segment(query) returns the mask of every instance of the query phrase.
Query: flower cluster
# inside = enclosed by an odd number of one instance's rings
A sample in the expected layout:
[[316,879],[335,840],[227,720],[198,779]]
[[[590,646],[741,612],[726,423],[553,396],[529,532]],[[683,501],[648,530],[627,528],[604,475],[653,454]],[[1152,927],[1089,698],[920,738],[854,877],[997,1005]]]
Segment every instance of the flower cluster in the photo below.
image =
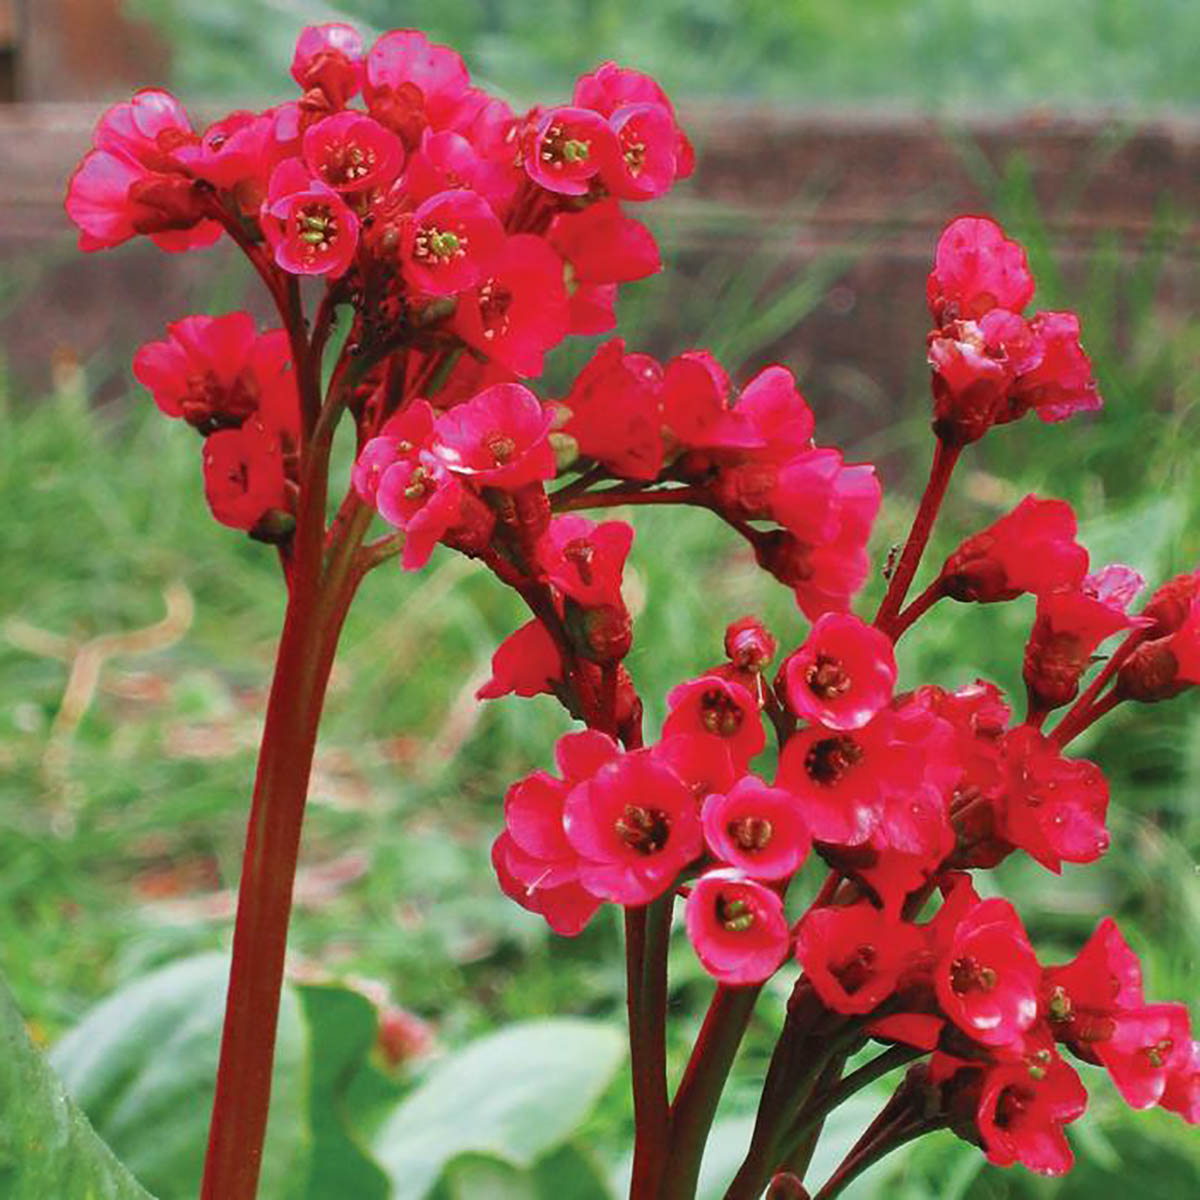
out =
[[[1065,1055],[1106,1069],[1127,1101],[1200,1121],[1200,1052],[1183,1005],[1145,1002],[1138,960],[1108,919],[1070,964],[1043,966],[1013,906],[977,893],[970,874],[1021,852],[1051,871],[1096,860],[1108,849],[1108,787],[1099,766],[1065,753],[1069,740],[1120,701],[1162,701],[1200,682],[1200,571],[1169,581],[1135,614],[1142,577],[1120,564],[1093,571],[1069,505],[1033,496],[958,547],[923,593],[903,607],[959,453],[990,430],[1032,411],[1051,423],[1100,405],[1073,313],[1024,314],[1035,289],[1023,249],[987,217],[960,217],[940,237],[928,286],[936,464],[911,533],[873,623],[849,611],[868,574],[867,547],[882,495],[874,469],[815,441],[815,417],[786,367],[770,365],[738,387],[709,352],[694,348],[661,362],[614,339],[600,345],[564,396],[541,397],[528,384],[565,336],[611,331],[618,288],[660,269],[654,237],[626,208],[662,196],[692,171],[692,151],[669,100],[649,76],[608,63],[578,80],[570,103],[519,114],[472,83],[458,54],[409,29],[386,33],[368,49],[349,25],[305,29],[291,68],[301,97],[262,112],[235,112],[197,133],[173,96],[147,90],[104,114],[66,200],[87,251],[143,235],[172,252],[230,237],[249,258],[277,304],[282,328],[259,332],[248,313],[185,317],[137,353],[135,372],[160,409],[203,435],[206,496],[217,520],[278,545],[301,615],[343,614],[361,574],[393,556],[418,571],[439,545],[477,560],[524,600],[532,618],[499,645],[479,697],[554,695],[585,727],[559,739],[556,772],[535,771],[510,787],[492,858],[503,891],[565,935],[579,934],[604,902],[638,913],[685,896],[685,930],[703,967],[726,988],[754,987],[794,962],[800,970],[789,1018],[826,1053],[873,1038],[929,1056],[896,1096],[920,1089],[919,1113],[981,1143],[992,1161],[1057,1174],[1071,1163],[1062,1127],[1082,1114],[1087,1094]],[[757,563],[791,590],[810,627],[780,658],[776,638],[753,616],[728,626],[724,661],[671,690],[659,739],[643,744],[641,700],[627,666],[634,628],[621,586],[635,531],[625,520],[592,521],[578,510],[651,504],[705,508],[747,543]],[[1038,602],[1023,661],[1028,704],[1022,721],[990,681],[900,687],[894,643],[939,600],[996,604],[1027,593]],[[345,500],[327,530],[325,485],[334,426],[349,413],[359,448]],[[803,912],[788,887],[813,857],[830,868],[826,884]],[[322,395],[322,357],[345,313],[350,327]],[[300,280],[311,275],[324,291],[312,322],[304,316]],[[1098,650],[1117,633],[1124,639],[1084,688]],[[774,768],[762,764],[769,728],[779,746]],[[375,514],[390,531],[360,545]],[[334,588],[314,603],[302,587]],[[1047,717],[1075,701],[1050,733]]]

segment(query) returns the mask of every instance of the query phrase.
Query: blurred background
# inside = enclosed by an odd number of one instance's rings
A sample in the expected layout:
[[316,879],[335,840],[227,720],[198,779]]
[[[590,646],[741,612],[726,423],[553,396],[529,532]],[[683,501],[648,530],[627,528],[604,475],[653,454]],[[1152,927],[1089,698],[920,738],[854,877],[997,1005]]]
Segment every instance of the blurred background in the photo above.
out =
[[[343,18],[371,33],[408,24],[460,49],[476,79],[520,106],[567,96],[575,76],[607,57],[654,74],[678,102],[699,154],[695,178],[645,215],[663,244],[666,273],[625,290],[620,333],[656,354],[710,345],[739,379],[771,360],[791,366],[818,417],[818,438],[879,465],[887,497],[875,540],[878,563],[906,529],[930,459],[923,280],[940,227],[960,211],[990,212],[1029,248],[1041,307],[1078,309],[1107,407],[1098,417],[1047,428],[1032,420],[996,431],[966,457],[931,559],[1032,491],[1071,500],[1096,564],[1127,561],[1156,582],[1200,561],[1200,224],[1200,6],[1192,0],[806,0],[546,0],[535,6],[503,0],[0,0],[0,963],[39,1041],[53,1042],[98,998],[159,963],[228,944],[254,755],[282,605],[274,555],[208,518],[193,438],[159,417],[128,371],[134,349],[183,313],[263,307],[241,262],[224,247],[180,257],[137,245],[82,257],[60,207],[63,188],[103,105],[144,84],[170,85],[200,121],[291,96],[291,45],[303,24]],[[517,1019],[555,1012],[619,1019],[624,983],[618,919],[606,912],[576,941],[558,939],[498,894],[487,859],[508,782],[548,760],[564,719],[549,698],[478,706],[472,697],[498,641],[524,619],[515,604],[468,563],[440,552],[420,575],[384,570],[371,577],[349,620],[319,750],[290,944],[296,977],[373,981],[375,993],[420,1019],[392,1048],[395,1087],[420,1076],[430,1055]],[[1072,956],[1103,912],[1114,912],[1145,963],[1151,999],[1185,998],[1200,1021],[1200,701],[1186,696],[1173,704],[1118,712],[1079,746],[1112,781],[1114,848],[1101,863],[1053,878],[1029,862],[1006,863],[997,882],[1018,902],[1044,960]],[[640,616],[631,664],[655,729],[668,686],[718,660],[725,623],[755,610],[788,647],[805,634],[790,598],[702,513],[639,512],[629,589]],[[1183,1124],[1158,1112],[1129,1116],[1099,1074],[1087,1073],[1094,1100],[1075,1140],[1085,1164],[1061,1183],[983,1167],[981,1155],[944,1134],[877,1170],[847,1194],[916,1197],[1118,1196],[1136,1179],[1145,1200],[1196,1195],[1200,1150]],[[905,678],[957,686],[982,673],[1017,695],[1031,599],[989,609],[940,608],[902,648]],[[791,978],[766,994],[723,1111],[713,1155],[738,1151]],[[672,959],[673,1065],[680,1066],[711,989],[681,937]],[[618,1162],[628,1143],[627,1079],[617,1078],[590,1119],[585,1139],[599,1160]],[[540,389],[561,396],[592,346],[557,351]]]

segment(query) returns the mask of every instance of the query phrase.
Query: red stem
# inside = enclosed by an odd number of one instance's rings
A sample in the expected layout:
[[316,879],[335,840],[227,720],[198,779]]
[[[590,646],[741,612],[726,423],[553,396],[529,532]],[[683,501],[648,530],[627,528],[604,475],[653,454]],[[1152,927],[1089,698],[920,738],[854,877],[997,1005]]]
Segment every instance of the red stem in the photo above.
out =
[[884,632],[894,637],[893,627],[920,563],[962,447],[938,440],[929,478],[905,546],[873,623]]
[[1078,698],[1050,735],[1051,739],[1061,746],[1074,738],[1096,719],[1089,711],[1095,703],[1099,694],[1120,668],[1129,658],[1146,637],[1146,631],[1140,628],[1131,632],[1111,656],[1105,665]]
[[891,633],[893,641],[897,641],[910,627],[944,597],[942,579],[940,575],[915,599],[898,613],[892,624]]
[[227,1005],[201,1200],[254,1200],[269,1109],[273,1057],[291,903],[303,815],[320,714],[340,630],[359,577],[346,566],[324,590],[308,579],[291,592],[278,652],[261,747],[241,877]]
[[1121,698],[1116,690],[1112,690],[1085,710],[1078,711],[1074,708],[1053,732],[1050,736],[1052,741],[1063,747],[1098,720],[1107,714],[1120,703]]

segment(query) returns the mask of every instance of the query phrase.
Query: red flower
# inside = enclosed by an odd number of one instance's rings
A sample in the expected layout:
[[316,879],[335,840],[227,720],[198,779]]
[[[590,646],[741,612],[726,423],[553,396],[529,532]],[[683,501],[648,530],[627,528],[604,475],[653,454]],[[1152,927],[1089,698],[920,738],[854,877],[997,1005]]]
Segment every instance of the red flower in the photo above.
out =
[[334,278],[344,274],[354,260],[359,230],[358,218],[336,192],[321,181],[310,176],[307,168],[297,159],[289,159],[279,165],[272,175],[261,215],[263,231],[272,248],[276,263],[284,270],[296,275],[323,275]]
[[368,116],[344,110],[312,125],[305,132],[303,143],[303,158],[311,173],[335,191],[355,194],[388,187],[398,177],[404,161],[404,145],[395,134]]
[[666,365],[663,383],[663,413],[665,422],[684,446],[726,449],[761,446],[763,440],[752,422],[729,404],[730,380],[717,361],[707,351],[693,351],[677,356]]
[[1124,611],[1143,583],[1142,577],[1128,567],[1114,566],[1084,578],[1077,589],[1053,592],[1039,597],[1035,622],[1025,651],[1024,676],[1031,697],[1040,709],[1048,711],[1070,702],[1077,695],[1079,679],[1090,664],[1091,655],[1102,642],[1114,634],[1139,624]]
[[257,114],[240,110],[210,125],[197,144],[183,145],[175,156],[197,177],[230,194],[240,212],[248,217],[257,216],[266,196],[270,179],[276,167],[286,159],[295,157],[300,152],[299,119],[296,104],[282,106]]
[[1040,420],[1048,422],[1062,421],[1079,412],[1098,410],[1103,406],[1092,373],[1090,361],[1079,342],[1080,328],[1078,317],[1073,312],[1039,312],[1030,320],[1030,329],[1038,344],[1038,364],[1020,374],[1016,380],[1010,398],[1014,418],[1033,408]]
[[369,440],[360,453],[352,471],[352,480],[358,494],[365,503],[375,505],[380,480],[384,471],[399,459],[415,460],[420,450],[427,448],[432,436],[434,425],[434,412],[427,401],[417,399],[389,419],[376,437]]
[[206,498],[214,517],[223,524],[238,529],[253,530],[271,510],[287,511],[289,506],[280,432],[267,427],[259,417],[253,415],[238,428],[220,430],[207,438],[204,445],[203,462]]
[[410,202],[418,204],[443,191],[459,189],[469,189],[484,198],[497,216],[504,216],[517,189],[518,179],[508,165],[484,157],[476,145],[460,134],[448,130],[436,133],[427,128],[421,138],[419,150],[410,156],[404,179],[403,193]]
[[406,275],[414,287],[432,296],[452,295],[476,286],[492,272],[504,247],[503,228],[486,201],[474,192],[459,189],[441,192],[424,201],[405,222],[401,252]]
[[612,167],[620,157],[617,136],[606,121],[596,113],[586,109],[564,106],[546,110],[529,126],[522,141],[522,161],[527,174],[535,183],[551,192],[567,195],[583,195],[589,191],[593,177],[602,171]]
[[491,859],[501,890],[510,898],[527,910],[543,916],[554,931],[562,936],[575,936],[582,931],[601,904],[599,899],[577,882],[572,881],[554,885],[539,884],[537,877],[542,865],[539,860],[523,851],[508,832],[502,832],[493,844]]
[[670,189],[677,176],[676,156],[679,146],[677,129],[671,113],[662,105],[655,103],[642,103],[622,106],[610,116],[609,124],[616,137],[616,152],[604,165],[601,172],[603,181],[613,195],[630,200],[649,200],[662,195]]
[[655,239],[646,226],[623,213],[617,200],[611,199],[587,206],[583,211],[559,213],[554,219],[547,236],[554,249],[571,265],[575,282],[582,284],[608,284],[634,281],[661,271],[661,260]]
[[607,605],[623,607],[621,588],[623,570],[634,536],[633,528],[622,521],[609,521],[598,524],[584,517],[569,514],[554,517],[538,545],[537,562],[551,583],[564,595],[587,607]]
[[681,684],[672,689],[667,698],[669,712],[663,727],[663,738],[679,734],[697,734],[721,739],[728,747],[735,764],[743,769],[765,746],[765,734],[756,701],[749,691],[740,684],[710,674]]
[[562,429],[576,440],[580,455],[594,459],[621,477],[642,480],[656,479],[663,460],[661,428],[661,366],[650,356],[626,354],[624,340],[614,339],[601,346],[576,379],[563,404],[570,414]]
[[806,859],[811,845],[808,829],[793,796],[786,791],[769,787],[754,775],[745,775],[726,794],[710,794],[704,802],[702,820],[706,839],[713,855],[754,879],[770,881],[789,878]]
[[1108,788],[1101,769],[1089,761],[1064,758],[1054,743],[1026,725],[1011,730],[1004,738],[1003,749],[1007,775],[997,829],[1002,838],[1024,850],[1044,866],[1057,873],[1063,861],[1086,863],[1093,861],[1107,850],[1110,838],[1104,824],[1108,805]]
[[722,984],[738,986],[760,983],[774,973],[787,957],[789,945],[789,930],[779,894],[731,868],[706,872],[694,882],[685,910],[685,920],[690,941],[706,971]]
[[93,148],[82,160],[69,182],[65,203],[67,213],[79,230],[79,249],[88,252],[116,246],[138,234],[147,234],[163,250],[176,252],[212,244],[221,236],[221,224],[209,218],[203,202],[177,156],[180,150],[199,142],[182,106],[171,94],[153,88],[138,91],[131,100],[112,107],[100,118],[93,135]]
[[148,343],[137,352],[133,364],[134,375],[150,390],[159,409],[169,416],[181,418],[204,434],[241,425],[250,415],[259,414],[267,427],[286,432],[298,439],[299,410],[287,336],[281,329],[258,335],[253,318],[248,313],[236,312],[217,317],[201,315],[186,317],[167,326],[167,339]]
[[1171,1077],[1188,1068],[1192,1059],[1192,1040],[1188,1010],[1186,1005],[1171,1003],[1148,1005],[1118,1013],[1113,1018],[1114,1029],[1109,1037],[1094,1044],[1095,1055],[1107,1069],[1121,1095],[1132,1108],[1146,1109],[1160,1102]]
[[502,642],[491,658],[492,676],[475,692],[477,699],[488,700],[511,694],[524,697],[553,692],[553,685],[563,679],[563,669],[561,655],[553,638],[540,620],[534,619],[519,628]]
[[510,236],[487,277],[474,289],[460,294],[455,319],[455,328],[464,341],[521,375],[534,376],[542,373],[544,353],[567,336],[569,322],[568,301],[563,282],[563,262],[544,239],[530,235]]
[[726,629],[724,641],[725,652],[735,669],[750,672],[762,672],[774,658],[777,648],[776,640],[757,617],[748,616],[731,623]]
[[1181,1058],[1169,1073],[1160,1103],[1163,1108],[1178,1114],[1190,1124],[1200,1124],[1200,1041],[1193,1040],[1186,1061]]
[[650,749],[626,754],[601,768],[589,782],[575,788],[567,798],[564,818],[568,840],[583,859],[579,880],[594,894],[624,905],[642,905],[667,891],[682,868],[698,856],[704,845],[692,792],[678,776],[655,757]]
[[978,319],[993,308],[1000,307],[1019,314],[1029,302],[1034,292],[1034,283],[1023,248],[1016,242],[1007,238],[999,225],[988,217],[964,216],[953,220],[940,236],[935,253],[934,265],[927,282],[927,295],[931,312],[938,325],[957,319]]
[[897,671],[893,646],[888,637],[851,614],[828,613],[818,619],[805,643],[787,661],[784,667],[788,702],[798,716],[836,730],[860,729],[891,701]]
[[946,561],[941,574],[943,591],[956,600],[986,603],[1010,600],[1026,591],[1036,595],[1079,586],[1088,568],[1088,552],[1075,541],[1077,529],[1074,512],[1065,501],[1040,499],[1030,494],[1013,511],[965,541]]
[[348,24],[333,22],[304,28],[298,37],[291,68],[291,75],[303,90],[320,89],[333,107],[342,108],[360,89],[362,81],[364,46],[359,32]]
[[363,92],[370,114],[398,133],[409,147],[415,146],[426,126],[442,128],[451,120],[469,88],[469,75],[461,57],[448,47],[431,43],[422,33],[414,30],[395,30],[380,36],[367,54]]
[[400,458],[381,474],[376,495],[376,503],[381,517],[406,533],[402,563],[406,570],[418,570],[426,564],[436,544],[459,520],[462,503],[462,484],[436,454],[422,450],[416,456]]
[[919,932],[911,925],[887,915],[864,901],[845,907],[821,907],[805,915],[796,933],[796,956],[821,1000],[830,1008],[842,1014],[865,1014],[879,1007],[895,990],[901,975],[914,961],[922,944]]
[[434,451],[453,473],[469,478],[476,485],[512,490],[537,481],[553,478],[556,472],[554,453],[548,438],[552,416],[528,389],[518,384],[500,383],[488,388],[466,402],[441,415],[435,425]]
[[1006,900],[992,899],[980,902],[957,924],[951,942],[933,974],[936,991],[943,1012],[973,1039],[987,1046],[1010,1046],[1019,1042],[1024,1032],[1036,1022],[1041,969],[1017,913]]
[[1115,1029],[1114,1017],[1117,1013],[1139,1008],[1144,1004],[1141,964],[1124,940],[1112,918],[1104,918],[1074,961],[1044,970],[1042,984],[1043,1008],[1055,1038],[1070,1045],[1074,1052],[1089,1061],[1096,1061],[1094,1044],[1110,1038]]
[[864,844],[880,826],[884,787],[901,791],[918,787],[922,776],[922,756],[919,751],[896,740],[896,716],[886,709],[858,730],[845,731],[814,725],[791,736],[780,757],[777,785],[794,794],[815,840],[849,846]]
[[1086,1108],[1087,1094],[1076,1072],[1052,1051],[1042,1049],[1029,1056],[1029,1061],[995,1063],[984,1071],[976,1119],[988,1160],[998,1166],[1010,1166],[1018,1161],[1032,1171],[1046,1175],[1061,1175],[1071,1168],[1074,1158],[1061,1126],[1079,1118]]
[[[793,590],[800,609],[812,620],[829,611],[847,611],[850,600],[866,580],[869,566],[866,547],[881,500],[881,489],[872,465],[841,466],[832,483],[837,530],[827,538],[819,535],[830,526],[818,525],[805,535],[783,530],[768,534],[755,544],[755,554],[760,564]],[[804,510],[792,503],[786,513],[789,522],[799,528]],[[781,489],[790,489],[793,498],[799,494],[786,468],[780,473]],[[803,520],[821,521],[822,506],[814,504]]]

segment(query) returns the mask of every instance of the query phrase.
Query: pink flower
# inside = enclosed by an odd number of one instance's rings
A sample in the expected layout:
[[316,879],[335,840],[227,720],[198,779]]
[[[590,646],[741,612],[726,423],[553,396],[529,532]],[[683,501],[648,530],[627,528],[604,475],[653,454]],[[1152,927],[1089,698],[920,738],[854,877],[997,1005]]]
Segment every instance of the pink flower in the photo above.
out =
[[167,339],[144,344],[134,358],[133,369],[138,380],[150,390],[159,409],[169,416],[181,418],[204,434],[241,425],[250,415],[259,414],[266,427],[286,432],[295,440],[299,435],[298,401],[287,336],[281,329],[258,335],[253,318],[243,311],[216,317],[201,315],[186,317],[167,326]]
[[1200,1124],[1200,1041],[1193,1039],[1186,1060],[1181,1056],[1169,1072],[1164,1090],[1159,1102],[1162,1107],[1179,1115],[1190,1124]]
[[939,1003],[946,1015],[974,1040],[989,1046],[1007,1046],[1016,1044],[1037,1019],[1041,969],[1016,911],[1006,900],[991,899],[980,902],[958,923],[946,952],[933,973]]
[[404,145],[395,134],[368,116],[344,110],[308,127],[303,138],[303,158],[308,168],[317,179],[339,193],[355,194],[388,187],[398,177],[404,161]]
[[384,471],[399,459],[415,460],[420,450],[427,449],[431,440],[434,426],[434,412],[426,400],[415,400],[387,421],[377,436],[369,440],[360,453],[352,471],[352,481],[359,496],[364,502],[375,506],[380,480]]
[[1043,500],[1030,494],[1013,511],[965,541],[946,561],[941,575],[944,592],[956,600],[986,603],[1009,600],[1027,591],[1039,595],[1080,585],[1088,568],[1088,552],[1075,541],[1077,531],[1075,515],[1069,504],[1058,500]]
[[432,43],[420,32],[413,30],[394,30],[383,35],[374,44],[367,55],[363,91],[369,112],[402,137],[408,147],[416,146],[425,127],[443,128],[451,120],[469,88],[469,75],[461,57],[448,47]]
[[460,294],[455,317],[455,329],[469,345],[524,376],[541,375],[544,353],[563,340],[568,331],[569,315],[567,295],[563,282],[563,262],[542,238],[526,234],[509,237],[486,278],[474,289]]
[[458,189],[438,193],[422,203],[405,222],[401,254],[406,275],[414,287],[432,296],[452,295],[476,286],[492,272],[504,246],[504,230],[485,200],[474,192]]
[[1104,404],[1098,393],[1090,361],[1079,342],[1080,326],[1077,315],[1070,312],[1039,312],[1031,319],[1030,328],[1039,348],[1039,363],[1016,378],[1011,397],[1012,410],[1017,417],[1032,408],[1040,419],[1047,422],[1062,421],[1079,412],[1096,411]]
[[562,658],[554,639],[541,621],[536,618],[519,628],[501,643],[491,659],[492,676],[476,692],[477,699],[488,700],[511,694],[524,697],[553,693],[554,684],[561,681],[563,676]]
[[575,936],[582,931],[600,906],[601,901],[576,881],[552,884],[537,881],[542,867],[541,861],[523,851],[508,831],[499,834],[493,845],[491,859],[501,890],[510,898],[527,910],[543,916],[554,931],[563,936]]
[[466,402],[441,415],[436,421],[434,452],[451,471],[470,480],[476,485],[512,490],[534,482],[553,478],[556,472],[555,456],[548,438],[552,417],[533,393],[521,385],[500,383],[488,388]]
[[354,260],[359,231],[359,220],[337,193],[321,181],[310,176],[307,168],[297,159],[288,159],[273,172],[261,216],[263,230],[272,248],[277,265],[293,275],[323,275],[334,278],[344,274]]
[[304,28],[298,37],[291,68],[291,75],[303,90],[320,89],[334,107],[342,107],[359,91],[362,81],[364,48],[361,36],[351,25],[333,22]]
[[789,932],[779,894],[733,869],[707,871],[694,882],[685,910],[685,920],[690,941],[706,971],[722,984],[739,986],[759,983],[771,976],[788,956]]
[[582,195],[588,192],[594,175],[613,166],[620,156],[617,137],[606,121],[596,113],[586,109],[564,106],[545,110],[528,128],[522,141],[523,162],[526,172],[535,183],[549,191],[565,195]]
[[744,769],[752,758],[762,750],[765,744],[765,735],[756,700],[745,687],[713,673],[679,685],[672,689],[667,698],[669,712],[663,727],[663,738],[679,734],[696,734],[721,739],[727,746],[735,764]]
[[414,457],[400,458],[383,472],[378,483],[376,502],[380,515],[391,524],[404,531],[406,535],[402,562],[405,570],[418,570],[426,564],[436,544],[459,519],[462,502],[462,485],[441,459],[428,451],[421,451]]
[[806,859],[811,845],[809,832],[793,796],[788,792],[768,786],[755,776],[746,774],[726,794],[709,794],[702,809],[702,820],[707,844],[714,855],[754,879],[771,881],[789,878]]
[[999,225],[988,217],[963,216],[952,221],[941,234],[936,248],[933,268],[928,278],[927,293],[930,309],[936,322],[942,324],[955,319],[977,319],[997,307],[1020,313],[1033,297],[1034,283],[1023,249],[1018,243],[1007,238]]
[[676,156],[679,144],[674,118],[665,107],[654,102],[621,106],[609,119],[609,124],[616,137],[616,152],[603,167],[601,173],[605,184],[613,195],[630,200],[649,200],[667,193],[677,177]]
[[621,587],[623,568],[635,535],[632,527],[622,521],[609,521],[598,524],[584,517],[568,514],[554,517],[537,547],[537,561],[549,581],[564,595],[587,607],[606,605],[622,606]]
[[127,101],[110,108],[99,121],[93,135],[93,148],[83,159],[70,179],[64,208],[79,230],[79,248],[87,252],[113,247],[138,234],[148,234],[161,249],[176,252],[212,244],[222,233],[221,225],[208,217],[204,202],[178,157],[180,151],[199,142],[182,106],[168,92],[144,88]]
[[891,701],[897,673],[893,644],[888,637],[851,614],[828,613],[819,618],[806,642],[786,661],[785,674],[788,702],[798,716],[838,730],[860,729]]
[[1109,1037],[1093,1044],[1095,1055],[1107,1069],[1122,1097],[1132,1108],[1143,1109],[1160,1103],[1170,1078],[1191,1064],[1192,1042],[1188,1009],[1181,1003],[1148,1005],[1118,1013],[1113,1017],[1114,1028]]
[[568,840],[585,861],[580,867],[580,881],[594,894],[624,905],[643,905],[668,890],[681,870],[702,852],[703,838],[692,792],[676,774],[654,756],[652,749],[628,753],[601,768],[590,781],[573,789],[566,801],[564,821]]

